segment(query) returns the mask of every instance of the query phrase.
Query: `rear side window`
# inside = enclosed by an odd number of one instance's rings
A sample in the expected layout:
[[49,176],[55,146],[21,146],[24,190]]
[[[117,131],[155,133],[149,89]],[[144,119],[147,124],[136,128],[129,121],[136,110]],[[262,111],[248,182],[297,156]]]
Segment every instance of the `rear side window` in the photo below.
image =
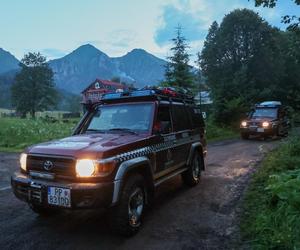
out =
[[183,105],[179,105],[173,104],[172,107],[172,111],[173,127],[175,132],[178,131],[180,131],[190,129],[192,128],[191,123],[191,121],[188,112],[188,108]]
[[170,115],[170,111],[169,106],[159,106],[157,114],[156,122],[155,122],[154,126],[158,126],[162,133],[170,133],[172,129],[171,119]]
[[200,108],[196,107],[192,107],[190,108],[189,108],[191,116],[192,122],[193,129],[194,128],[205,127],[204,121],[202,116],[202,112],[201,112]]

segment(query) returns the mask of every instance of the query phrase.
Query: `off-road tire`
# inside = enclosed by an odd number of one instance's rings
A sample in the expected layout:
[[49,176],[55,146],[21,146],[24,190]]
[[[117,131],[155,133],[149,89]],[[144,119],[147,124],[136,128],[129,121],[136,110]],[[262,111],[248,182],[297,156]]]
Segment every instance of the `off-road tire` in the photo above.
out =
[[245,140],[248,140],[249,138],[249,134],[245,133],[241,133],[241,138]]
[[188,168],[188,170],[182,173],[182,179],[184,183],[185,184],[191,187],[195,186],[200,182],[202,167],[203,169],[202,163],[203,165],[203,160],[199,153],[197,152],[195,152],[192,159],[191,163]]
[[39,215],[43,217],[48,217],[53,215],[57,213],[57,210],[43,207],[43,206],[38,205],[34,204],[29,204],[29,206],[33,212],[34,212]]
[[[122,188],[118,205],[112,208],[109,214],[110,216],[109,221],[111,229],[113,232],[123,236],[129,237],[135,235],[139,230],[141,228],[146,204],[146,188],[144,183],[144,179],[140,174],[135,174],[128,177]],[[142,190],[143,200],[143,206],[142,211],[140,217],[136,216],[138,220],[135,225],[133,220],[132,222],[133,214],[130,215],[130,208],[132,200],[131,199],[133,194],[137,191]]]

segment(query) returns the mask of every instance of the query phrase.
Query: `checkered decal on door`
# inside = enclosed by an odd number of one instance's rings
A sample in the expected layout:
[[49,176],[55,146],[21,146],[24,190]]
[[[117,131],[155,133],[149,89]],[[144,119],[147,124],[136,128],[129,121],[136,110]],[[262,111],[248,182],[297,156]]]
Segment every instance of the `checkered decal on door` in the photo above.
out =
[[148,155],[152,153],[156,153],[160,151],[162,151],[188,143],[192,143],[195,141],[199,140],[199,136],[195,136],[193,137],[189,137],[183,138],[174,143],[174,141],[169,141],[150,146],[145,147],[131,151],[117,155],[115,158],[116,161],[121,162],[135,158]]

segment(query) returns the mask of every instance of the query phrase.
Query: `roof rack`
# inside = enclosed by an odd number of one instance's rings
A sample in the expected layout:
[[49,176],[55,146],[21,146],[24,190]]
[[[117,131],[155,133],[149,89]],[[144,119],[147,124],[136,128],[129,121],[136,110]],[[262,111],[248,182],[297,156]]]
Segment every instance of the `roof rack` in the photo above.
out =
[[260,108],[260,107],[263,108],[274,108],[282,106],[282,103],[279,101],[266,101],[255,105],[255,107]]
[[92,100],[90,100],[82,104],[87,105],[93,105],[98,103],[102,103],[109,102],[115,100],[122,100],[130,98],[144,98],[142,99],[147,98],[153,99],[154,98],[158,100],[174,101],[188,103],[188,104],[192,104],[194,103],[194,99],[192,95],[187,91],[182,89],[180,90],[176,90],[175,88],[165,87],[148,87],[148,86],[141,89],[137,90],[121,92],[121,91],[103,94],[98,96]]

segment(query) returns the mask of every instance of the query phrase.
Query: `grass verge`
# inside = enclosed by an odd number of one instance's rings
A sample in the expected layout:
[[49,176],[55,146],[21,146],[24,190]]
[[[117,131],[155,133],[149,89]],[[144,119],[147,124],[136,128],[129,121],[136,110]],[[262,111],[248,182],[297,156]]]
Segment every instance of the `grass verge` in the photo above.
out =
[[206,134],[208,142],[220,141],[221,140],[237,138],[239,137],[239,132],[234,130],[230,128],[224,127],[220,127],[215,124],[211,121],[207,121],[206,124]]
[[28,146],[37,143],[65,137],[70,136],[73,129],[77,121],[73,120],[66,122],[59,121],[55,122],[46,121],[41,119],[31,120],[33,119],[7,118],[0,118],[0,151],[7,152],[19,152]]
[[245,196],[243,207],[244,212],[241,221],[241,230],[243,242],[246,242],[253,249],[300,249],[300,144],[299,137],[293,136],[283,143],[274,151],[269,154],[262,163],[262,165],[254,175]]

